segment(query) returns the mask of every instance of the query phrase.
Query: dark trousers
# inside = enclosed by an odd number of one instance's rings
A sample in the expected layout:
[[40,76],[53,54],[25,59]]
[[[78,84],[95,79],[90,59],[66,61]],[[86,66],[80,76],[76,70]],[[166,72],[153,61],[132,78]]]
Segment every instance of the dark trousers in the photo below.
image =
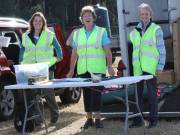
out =
[[[157,121],[158,117],[158,102],[156,90],[157,82],[157,78],[154,76],[153,78],[145,81],[147,85],[147,89],[148,101],[148,108],[150,113],[149,116],[149,121]],[[137,87],[138,99],[139,106],[141,111],[143,110],[143,95],[144,85],[144,81],[140,81],[142,82],[137,83]],[[148,75],[149,73],[144,72],[143,75]],[[134,112],[137,112],[137,108],[136,111]]]
[[[52,119],[57,118],[59,115],[59,108],[57,103],[55,99],[55,94],[53,89],[45,89],[43,90],[42,91],[43,96],[45,99],[47,104],[50,111],[51,120]],[[53,79],[54,78],[54,74],[53,70],[49,70],[49,79]],[[37,119],[37,123],[42,122],[42,121],[41,119]],[[39,103],[41,109],[42,111],[42,105],[43,104]],[[38,113],[37,110],[37,106],[35,106],[35,109],[36,107],[35,112]]]
[[[58,118],[59,114],[59,109],[55,99],[55,95],[53,90],[49,89],[45,89],[47,90],[42,90],[42,94],[40,91],[41,90],[30,90],[26,92],[28,96],[28,101],[31,101],[36,99],[37,101],[37,98],[39,102],[38,103],[34,105],[33,112],[35,114],[39,114],[38,107],[39,105],[39,109],[42,111],[41,113],[43,114],[43,104],[41,99],[40,99],[42,95],[45,98],[47,105],[50,111],[50,119],[53,119]],[[42,123],[42,119],[39,117],[35,119],[35,121],[37,124]]]
[[47,89],[43,91],[44,97],[48,106],[49,110],[50,108],[50,113],[51,119],[57,118],[59,115],[59,108],[57,103],[55,99],[55,95],[54,90],[50,89]]
[[[101,110],[101,90],[104,88],[101,86],[99,87],[87,87],[83,88],[83,94],[84,106],[85,112],[100,112]],[[78,75],[82,78],[91,78],[91,75],[88,73],[84,73],[86,74]]]
[[[43,91],[44,97],[50,110],[51,118],[52,120],[54,116],[56,119],[59,115],[59,108],[57,103],[55,99],[55,96],[54,89],[46,89],[44,90]],[[54,77],[54,73],[53,69],[49,69],[49,79],[53,79]]]

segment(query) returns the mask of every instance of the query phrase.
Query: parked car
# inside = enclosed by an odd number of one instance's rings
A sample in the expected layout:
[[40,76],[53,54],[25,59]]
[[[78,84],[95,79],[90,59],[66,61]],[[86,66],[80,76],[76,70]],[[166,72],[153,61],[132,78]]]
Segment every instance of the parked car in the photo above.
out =
[[[2,49],[6,57],[7,58],[4,58],[6,62],[9,60],[13,60],[14,64],[20,64],[18,63],[19,55],[19,46],[21,43],[22,38],[21,40],[22,33],[26,31],[28,28],[28,22],[22,19],[12,18],[5,18],[0,17],[0,36],[9,37],[10,37],[10,42],[8,47],[3,47]],[[5,90],[4,91],[3,86],[8,84],[12,84],[16,81],[14,81],[15,77],[13,65],[11,66],[10,67],[13,73],[8,77],[7,81],[6,79],[0,80],[1,87],[0,88],[0,118],[5,120],[9,119],[13,116],[16,106],[16,93],[20,92],[20,90],[16,91],[10,90]],[[67,73],[69,69],[70,57],[70,52],[67,47],[65,43],[65,39],[63,33],[59,24],[50,24],[52,25],[48,25],[49,29],[53,31],[61,45],[63,53],[63,60],[56,64],[55,67],[55,78],[64,78]],[[69,88],[67,89],[55,89],[55,94],[59,96],[63,104],[64,103],[77,103],[79,100],[81,96],[81,92],[80,88]]]

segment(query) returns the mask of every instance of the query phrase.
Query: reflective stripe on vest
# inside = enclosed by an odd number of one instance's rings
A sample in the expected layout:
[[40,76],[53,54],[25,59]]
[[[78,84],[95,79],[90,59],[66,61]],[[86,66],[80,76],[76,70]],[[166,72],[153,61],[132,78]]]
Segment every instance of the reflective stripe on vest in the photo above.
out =
[[157,43],[153,41],[155,40],[151,39],[149,40],[145,40],[141,42],[141,44],[146,45],[146,44],[149,45],[157,45],[154,43]]
[[141,57],[149,57],[157,61],[159,60],[159,56],[155,56],[153,53],[149,52],[141,52]]
[[56,60],[57,59],[53,56],[54,52],[52,44],[53,38],[53,33],[52,33],[48,31],[42,31],[41,36],[40,36],[36,45],[31,41],[28,35],[28,33],[25,33],[23,36],[23,42],[22,42],[25,49],[24,55],[23,58],[22,64],[29,64],[41,62],[50,62],[49,67],[55,64]]
[[103,55],[93,54],[89,54],[87,55],[83,55],[79,56],[78,60],[79,59],[80,60],[85,59],[89,58],[88,59],[92,58],[99,59],[103,59],[107,58]]
[[26,61],[29,61],[31,63],[35,61],[38,61],[36,62],[40,61],[44,61],[48,59],[51,59],[53,57],[49,56],[46,57],[42,56],[37,56],[39,57],[28,57],[27,56]]
[[88,39],[87,39],[84,28],[81,28],[74,33],[73,38],[76,43],[77,47],[78,58],[77,69],[78,74],[82,74],[86,72],[100,73],[105,74],[106,72],[106,59],[104,50],[102,47],[102,38],[103,34],[105,31],[105,29],[97,26],[95,26]]
[[160,27],[157,25],[153,23],[152,23],[141,38],[140,34],[137,30],[133,30],[130,34],[130,39],[133,45],[133,59],[132,57],[133,63],[133,69],[134,75],[141,75],[143,70],[144,71],[153,74],[155,74],[157,67],[157,66],[159,59],[159,53],[156,47],[156,32]]

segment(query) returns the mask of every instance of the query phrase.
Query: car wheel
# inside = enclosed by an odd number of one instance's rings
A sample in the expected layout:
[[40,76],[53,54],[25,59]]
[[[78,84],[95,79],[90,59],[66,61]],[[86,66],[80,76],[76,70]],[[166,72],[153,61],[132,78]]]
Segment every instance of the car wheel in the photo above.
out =
[[0,116],[1,120],[7,120],[12,118],[15,111],[15,98],[14,94],[12,90],[7,90],[1,89],[0,92]]
[[80,99],[81,95],[81,88],[66,88],[62,94],[60,94],[60,98],[63,104],[73,103],[77,103]]

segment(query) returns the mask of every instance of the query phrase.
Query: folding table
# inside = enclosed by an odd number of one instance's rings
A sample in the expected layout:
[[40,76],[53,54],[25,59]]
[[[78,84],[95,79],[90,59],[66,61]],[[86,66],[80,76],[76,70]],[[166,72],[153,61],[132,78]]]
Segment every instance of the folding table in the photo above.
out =
[[[141,112],[138,105],[137,89],[135,86],[135,96],[136,100],[135,103],[137,107],[139,113],[137,114],[130,115],[129,112],[129,106],[128,93],[127,86],[131,84],[136,84],[136,83],[141,81],[142,80],[147,80],[153,78],[153,76],[151,75],[142,75],[144,76],[122,77],[113,79],[103,80],[97,83],[93,83],[93,82],[89,80],[89,81],[83,78],[73,78],[57,79],[50,81],[46,83],[39,83],[32,85],[24,84],[20,84],[5,86],[5,89],[22,89],[23,91],[25,105],[26,110],[26,114],[24,120],[23,129],[24,129],[25,129],[25,125],[27,120],[27,114],[28,110],[26,98],[26,90],[31,89],[38,89],[43,90],[51,88],[59,88],[76,87],[86,87],[99,86],[118,85],[124,85],[126,86],[125,95],[125,102],[126,108],[124,133],[126,135],[128,135],[128,119],[134,117],[135,117],[140,115],[142,120],[144,120]],[[23,135],[24,134],[24,130],[23,131]]]

